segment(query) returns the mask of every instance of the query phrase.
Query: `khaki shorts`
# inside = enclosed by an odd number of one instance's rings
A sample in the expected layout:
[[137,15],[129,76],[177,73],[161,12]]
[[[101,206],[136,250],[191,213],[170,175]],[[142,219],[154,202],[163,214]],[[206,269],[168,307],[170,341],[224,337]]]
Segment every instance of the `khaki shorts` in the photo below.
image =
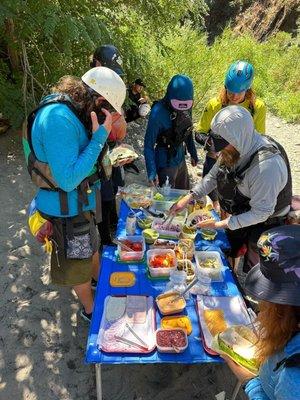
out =
[[[79,259],[68,259],[66,256],[67,226],[65,218],[53,218],[46,216],[53,224],[53,250],[51,256],[51,267],[50,274],[52,283],[62,286],[76,286],[90,281],[92,276],[92,254],[89,258]],[[76,236],[76,231],[85,229],[89,231],[90,235],[90,241],[93,254],[97,252],[99,248],[99,237],[93,213],[87,212],[73,218],[72,219],[74,233]]]

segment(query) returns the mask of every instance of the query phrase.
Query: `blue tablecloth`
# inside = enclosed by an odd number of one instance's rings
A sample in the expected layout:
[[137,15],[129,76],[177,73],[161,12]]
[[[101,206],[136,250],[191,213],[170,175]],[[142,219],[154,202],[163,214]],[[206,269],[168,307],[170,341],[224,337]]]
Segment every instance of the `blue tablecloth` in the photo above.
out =
[[[148,355],[114,354],[105,353],[98,349],[97,344],[97,338],[103,311],[104,300],[109,295],[147,295],[155,297],[164,291],[167,280],[154,281],[150,280],[147,275],[146,264],[125,264],[116,262],[116,248],[107,246],[102,255],[102,262],[100,278],[95,297],[95,305],[88,338],[86,353],[86,363],[114,364],[161,363],[180,363],[187,364],[213,362],[222,362],[218,356],[211,356],[204,351],[200,337],[201,337],[199,324],[195,304],[195,297],[193,296],[187,302],[187,306],[185,312],[190,318],[192,323],[193,331],[189,338],[189,345],[185,352],[178,354],[163,354],[156,351]],[[224,272],[224,283],[213,283],[213,294],[223,296],[233,296],[239,294],[238,290],[230,270],[227,266]],[[114,288],[110,286],[109,281],[111,273],[117,271],[133,271],[136,275],[136,282],[134,286],[130,288]],[[224,265],[228,265],[221,248],[227,249],[229,246],[224,232],[219,232],[217,239],[212,243],[204,241],[197,237],[195,243],[197,250],[209,248],[220,252]],[[128,211],[127,206],[122,201],[120,212],[120,218],[118,226],[118,236],[125,234],[125,222]],[[161,316],[157,310],[156,315],[157,328],[159,327]]]

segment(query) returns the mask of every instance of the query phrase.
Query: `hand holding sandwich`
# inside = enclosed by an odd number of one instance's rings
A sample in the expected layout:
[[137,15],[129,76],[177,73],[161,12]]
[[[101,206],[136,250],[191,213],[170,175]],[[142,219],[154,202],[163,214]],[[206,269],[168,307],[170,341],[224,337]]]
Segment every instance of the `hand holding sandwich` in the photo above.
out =
[[252,373],[245,368],[241,366],[236,363],[229,357],[223,354],[220,356],[224,359],[228,366],[237,378],[242,384],[248,381],[254,377],[253,373]]

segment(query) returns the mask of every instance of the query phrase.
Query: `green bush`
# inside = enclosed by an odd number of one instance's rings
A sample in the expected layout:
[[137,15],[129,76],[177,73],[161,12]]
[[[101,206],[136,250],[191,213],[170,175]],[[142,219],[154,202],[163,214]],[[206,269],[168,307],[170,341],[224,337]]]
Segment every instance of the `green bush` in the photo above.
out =
[[249,35],[238,36],[227,28],[212,46],[207,46],[205,35],[197,33],[187,25],[164,37],[163,42],[167,49],[164,53],[155,50],[155,43],[149,43],[145,53],[147,64],[144,68],[144,76],[149,88],[149,92],[152,98],[156,98],[162,95],[171,76],[176,73],[186,73],[193,79],[195,87],[195,108],[194,117],[198,119],[206,101],[211,97],[217,94],[223,85],[225,73],[230,63],[238,59],[249,61],[254,65],[255,71],[254,88],[257,95],[265,100],[269,109],[288,121],[300,121],[300,82],[299,71],[295,66],[300,65],[300,48],[296,40],[286,33],[280,33],[263,43],[259,43]]
[[[9,48],[19,57],[19,65],[12,68],[9,62],[8,52],[4,50],[0,54],[0,112],[11,120],[14,127],[18,127],[26,114],[62,75],[71,74],[80,76],[88,69],[89,57],[97,46],[106,43],[113,43],[119,48],[124,60],[124,68],[129,82],[138,77],[142,77],[146,84],[149,96],[153,101],[163,96],[168,82],[175,73],[185,73],[193,79],[195,88],[195,120],[199,117],[206,101],[212,96],[217,94],[223,84],[224,76],[229,64],[235,60],[242,59],[252,62],[256,71],[254,85],[257,94],[263,98],[270,109],[288,121],[300,121],[300,83],[299,72],[295,66],[300,65],[300,56],[299,43],[287,34],[280,33],[263,43],[259,43],[249,35],[238,36],[227,28],[216,40],[213,45],[208,46],[205,33],[201,31],[201,20],[207,9],[204,0],[187,1],[160,0],[156,2],[149,0],[104,0],[95,2],[91,0],[29,0],[25,2],[21,0],[2,0],[0,7],[0,50]],[[14,28],[13,32],[7,32],[7,21],[11,21]]]

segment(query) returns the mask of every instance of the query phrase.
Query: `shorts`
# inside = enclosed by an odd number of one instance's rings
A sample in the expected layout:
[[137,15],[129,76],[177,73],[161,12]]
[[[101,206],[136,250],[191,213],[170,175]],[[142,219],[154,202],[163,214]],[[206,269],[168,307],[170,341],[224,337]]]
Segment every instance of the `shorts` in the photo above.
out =
[[[53,223],[53,233],[52,237],[53,249],[51,256],[51,268],[50,270],[51,282],[60,286],[76,286],[90,281],[92,276],[92,256],[99,250],[99,236],[96,225],[94,215],[92,212],[86,212],[72,218],[59,218],[43,215]],[[67,234],[71,222],[73,234],[75,238],[83,234],[88,235],[89,237],[89,256],[86,258],[79,258],[83,255],[79,253],[86,249],[79,249],[77,258],[67,258],[68,235]]]

